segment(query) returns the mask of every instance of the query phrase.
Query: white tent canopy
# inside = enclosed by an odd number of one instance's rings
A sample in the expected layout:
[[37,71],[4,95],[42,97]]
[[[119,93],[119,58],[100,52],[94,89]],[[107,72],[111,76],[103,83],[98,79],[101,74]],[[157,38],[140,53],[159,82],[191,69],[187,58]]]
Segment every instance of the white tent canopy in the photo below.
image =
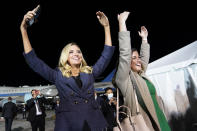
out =
[[197,41],[194,42],[180,49],[161,58],[149,64],[149,65],[148,69],[146,73],[150,79],[151,79],[154,84],[158,94],[163,100],[164,104],[166,108],[166,115],[169,117],[171,113],[184,114],[191,105],[189,98],[194,96],[189,96],[187,92],[189,91],[187,90],[193,88],[194,90],[194,95],[196,95],[197,93],[195,93],[197,89]]
[[197,63],[197,41],[194,42],[178,50],[163,57],[149,64],[148,68],[147,73],[148,74],[150,75],[159,73],[164,72],[171,71],[169,70],[183,68],[194,63]]

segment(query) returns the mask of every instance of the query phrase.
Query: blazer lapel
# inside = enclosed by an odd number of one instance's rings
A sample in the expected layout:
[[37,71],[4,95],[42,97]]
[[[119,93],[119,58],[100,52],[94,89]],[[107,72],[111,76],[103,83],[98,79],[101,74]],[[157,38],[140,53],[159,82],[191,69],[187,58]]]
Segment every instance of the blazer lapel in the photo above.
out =
[[81,90],[78,86],[76,82],[73,77],[71,77],[67,78],[62,75],[64,83],[65,83],[67,87],[68,87],[76,93],[79,94],[81,93]]
[[80,73],[80,78],[82,82],[82,89],[83,91],[87,90],[88,87],[89,89],[89,84],[91,83],[90,80],[89,75],[88,75],[85,73]]
[[66,86],[68,87],[83,98],[86,98],[86,95],[87,91],[85,90],[89,90],[86,88],[90,87],[89,84],[91,83],[90,78],[88,73],[88,75],[85,73],[80,73],[80,78],[82,82],[82,86],[83,87],[79,88],[77,83],[76,82],[73,77],[69,77],[69,78],[63,76],[61,72],[62,71],[60,71],[62,79]]
[[82,82],[82,85],[81,94],[83,98],[87,98],[87,94],[92,93],[90,92],[94,92],[91,90],[94,90],[93,81],[90,76],[89,74],[84,73],[80,73],[80,78]]
[[89,79],[88,75],[87,75],[84,73],[80,73],[80,79],[82,83],[82,87],[80,88],[79,89],[78,85],[73,77],[70,77],[68,80],[68,84],[71,89],[77,93],[83,98],[86,99],[86,92],[88,91],[86,91],[89,86],[88,85],[89,81],[90,83]]

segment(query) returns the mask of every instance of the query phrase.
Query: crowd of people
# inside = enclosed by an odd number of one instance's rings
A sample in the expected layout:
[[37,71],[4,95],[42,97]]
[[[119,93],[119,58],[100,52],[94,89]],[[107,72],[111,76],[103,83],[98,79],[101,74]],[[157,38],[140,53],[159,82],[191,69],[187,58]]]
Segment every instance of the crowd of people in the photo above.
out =
[[[56,118],[54,131],[107,131],[120,130],[119,124],[117,122],[117,97],[114,89],[109,87],[105,89],[105,93],[101,96],[96,93],[93,85],[96,79],[103,73],[110,62],[114,52],[115,47],[112,44],[109,21],[106,15],[100,11],[96,12],[97,18],[104,30],[105,37],[104,48],[102,54],[96,63],[92,66],[87,65],[80,48],[79,45],[74,42],[69,43],[63,48],[59,60],[58,68],[53,69],[50,67],[36,55],[36,52],[33,48],[28,36],[27,30],[29,26],[28,22],[35,18],[37,7],[35,9],[26,13],[21,23],[20,29],[23,41],[24,53],[23,53],[25,60],[31,69],[56,86],[58,93],[60,99],[56,102],[55,110]],[[160,100],[159,100],[153,83],[149,80],[145,74],[148,65],[150,53],[150,47],[148,41],[148,31],[143,25],[138,33],[142,40],[141,48],[139,53],[136,49],[131,48],[133,45],[130,39],[130,32],[127,30],[126,21],[130,13],[126,11],[117,15],[119,26],[119,49],[120,53],[119,58],[119,63],[115,74],[113,83],[116,90],[120,90],[123,98],[118,101],[118,105],[124,105],[129,107],[132,116],[135,116],[139,113],[141,113],[149,131],[171,131],[162,108]],[[46,114],[44,105],[46,101],[45,97],[41,94],[39,90],[31,90],[32,98],[27,101],[24,111],[28,111],[27,120],[31,122],[32,131],[45,131],[45,120]],[[6,131],[10,130],[13,119],[15,115],[15,111],[11,111],[14,113],[8,120],[5,112],[3,116],[6,120]],[[136,101],[135,95],[137,95],[139,106],[139,112],[136,108],[135,99]],[[10,103],[13,110],[15,110],[15,105]],[[3,108],[8,108],[7,103]],[[124,118],[120,121],[124,123]],[[24,118],[27,116],[24,113]]]

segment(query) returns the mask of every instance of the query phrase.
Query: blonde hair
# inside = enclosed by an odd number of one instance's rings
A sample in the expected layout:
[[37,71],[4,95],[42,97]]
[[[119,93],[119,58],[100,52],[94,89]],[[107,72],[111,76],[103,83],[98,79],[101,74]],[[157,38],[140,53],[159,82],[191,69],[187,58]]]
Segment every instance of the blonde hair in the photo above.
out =
[[[68,44],[62,49],[61,55],[60,57],[58,66],[60,70],[61,71],[63,76],[68,77],[69,77],[72,75],[71,68],[73,68],[69,65],[68,60],[69,53],[70,49],[71,46],[75,45],[79,47],[76,43],[72,42]],[[82,55],[82,61],[80,65],[80,72],[83,72],[88,74],[92,73],[92,67],[88,66]]]

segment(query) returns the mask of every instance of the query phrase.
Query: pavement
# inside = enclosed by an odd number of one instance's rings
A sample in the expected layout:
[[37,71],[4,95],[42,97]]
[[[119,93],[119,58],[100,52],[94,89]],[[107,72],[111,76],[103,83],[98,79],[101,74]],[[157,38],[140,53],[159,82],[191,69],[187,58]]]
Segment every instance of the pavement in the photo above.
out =
[[[22,113],[18,113],[16,117],[13,122],[12,127],[12,131],[32,131],[30,122],[25,119],[22,118]],[[47,115],[45,119],[45,131],[54,131],[55,123],[55,111],[53,110],[47,110],[46,113]],[[5,121],[1,120],[0,121],[0,131],[5,131]],[[0,111],[0,115],[1,117],[1,113]],[[28,113],[27,114],[28,116]]]

